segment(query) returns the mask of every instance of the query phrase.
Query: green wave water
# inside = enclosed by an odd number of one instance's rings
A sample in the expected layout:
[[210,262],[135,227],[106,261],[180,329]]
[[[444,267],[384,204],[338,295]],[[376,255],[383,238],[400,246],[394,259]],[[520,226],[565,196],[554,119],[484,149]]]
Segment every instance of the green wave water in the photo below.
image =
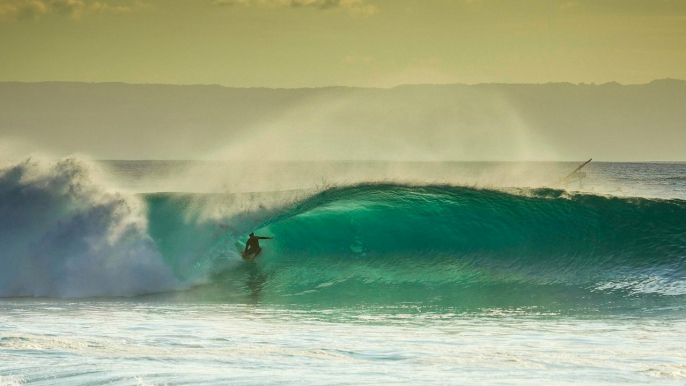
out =
[[[475,307],[558,306],[584,308],[618,303],[630,307],[644,307],[648,301],[662,305],[682,303],[686,288],[686,201],[627,198],[568,193],[550,189],[503,191],[451,186],[410,186],[386,184],[367,184],[349,187],[333,188],[275,209],[258,208],[208,221],[200,221],[199,208],[217,210],[236,199],[231,196],[156,194],[145,196],[149,209],[149,231],[168,264],[185,280],[203,270],[211,272],[203,291],[222,297],[245,296],[275,302],[339,304],[358,303],[398,304],[403,302]],[[262,242],[264,250],[255,266],[242,263],[237,253],[246,234],[253,230],[258,234],[275,235],[275,239]]]

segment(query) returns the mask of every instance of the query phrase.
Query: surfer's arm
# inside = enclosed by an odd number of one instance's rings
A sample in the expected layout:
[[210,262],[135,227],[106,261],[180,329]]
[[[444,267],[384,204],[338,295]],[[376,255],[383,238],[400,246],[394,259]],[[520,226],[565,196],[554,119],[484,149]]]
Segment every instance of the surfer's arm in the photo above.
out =
[[258,239],[272,239],[275,237],[271,236],[273,237],[269,237],[257,236]]

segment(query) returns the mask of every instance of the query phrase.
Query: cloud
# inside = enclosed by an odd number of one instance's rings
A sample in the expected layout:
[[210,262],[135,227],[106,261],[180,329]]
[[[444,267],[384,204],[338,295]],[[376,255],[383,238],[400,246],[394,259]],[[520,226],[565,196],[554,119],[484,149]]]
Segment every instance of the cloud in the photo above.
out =
[[136,0],[132,1],[128,0],[111,1],[105,0],[100,1],[98,0],[0,0],[0,21],[27,20],[35,20],[45,15],[52,13],[69,17],[73,19],[79,19],[88,15],[108,13],[113,14],[127,14],[135,11],[152,8],[151,4]]
[[243,6],[247,7],[253,5],[265,8],[270,8],[289,7],[294,8],[307,7],[322,10],[339,9],[343,9],[348,11],[350,15],[354,16],[365,17],[378,13],[379,9],[375,6],[369,4],[365,4],[363,0],[214,0],[212,3],[223,6]]

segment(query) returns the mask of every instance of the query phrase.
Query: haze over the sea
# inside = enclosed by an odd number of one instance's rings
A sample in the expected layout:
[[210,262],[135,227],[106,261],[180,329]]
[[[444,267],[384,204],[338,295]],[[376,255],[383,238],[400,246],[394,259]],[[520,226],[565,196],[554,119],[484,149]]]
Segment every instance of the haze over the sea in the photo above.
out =
[[20,158],[33,154],[61,157],[77,153],[98,159],[185,159],[477,161],[582,161],[592,157],[601,161],[684,161],[686,80],[686,1],[657,0],[163,0],[0,0],[0,158]]
[[686,109],[686,80],[659,80],[643,85],[552,83],[548,84],[410,85],[388,89],[335,87],[311,89],[228,88],[219,86],[194,86],[64,83],[0,83],[0,129],[0,150],[6,158],[19,158],[31,153],[40,153],[55,157],[79,153],[99,159],[151,159],[306,160],[475,161],[582,161],[592,157],[598,161],[684,161]]

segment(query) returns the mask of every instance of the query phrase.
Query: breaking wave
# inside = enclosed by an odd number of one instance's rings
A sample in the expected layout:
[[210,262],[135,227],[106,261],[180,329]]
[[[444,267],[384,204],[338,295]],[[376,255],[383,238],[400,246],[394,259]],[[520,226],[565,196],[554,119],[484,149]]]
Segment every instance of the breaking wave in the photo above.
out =
[[[686,201],[574,194],[552,189],[490,190],[446,185],[424,186],[373,183],[311,191],[235,195],[162,193],[135,196],[107,191],[98,184],[82,161],[68,160],[46,167],[30,161],[0,171],[0,242],[5,246],[0,252],[0,296],[93,296],[126,295],[182,289],[192,286],[223,296],[256,296],[267,301],[323,301],[434,302],[450,304],[468,301],[485,306],[559,301],[561,296],[578,304],[592,297],[618,296],[628,299],[650,296],[681,299],[686,293]],[[263,243],[264,249],[255,266],[242,262],[238,250],[251,230],[276,237]]]

